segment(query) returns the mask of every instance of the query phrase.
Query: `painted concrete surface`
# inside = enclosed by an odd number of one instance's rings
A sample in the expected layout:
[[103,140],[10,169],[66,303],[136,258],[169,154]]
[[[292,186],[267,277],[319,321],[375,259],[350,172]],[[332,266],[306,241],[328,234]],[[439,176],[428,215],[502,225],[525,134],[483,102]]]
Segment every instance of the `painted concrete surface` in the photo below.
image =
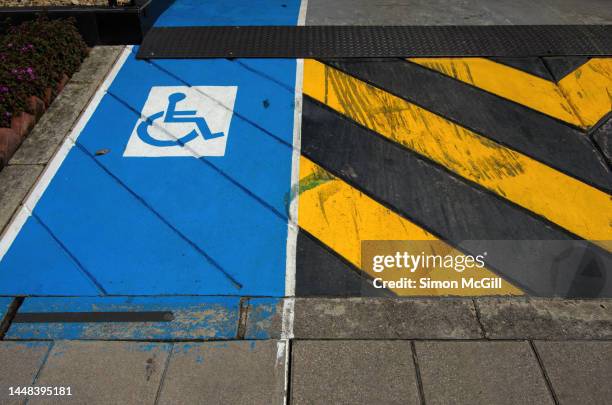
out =
[[612,13],[607,0],[590,0],[586,1],[572,0],[542,0],[535,2],[527,0],[512,1],[468,0],[450,2],[442,0],[398,0],[394,1],[378,0],[373,1],[365,0],[342,0],[331,2],[324,0],[309,0],[306,25],[469,25],[574,24],[612,24]]
[[[125,51],[118,64],[119,71],[98,91],[100,101],[81,131],[75,130],[63,148],[67,153],[56,173],[47,172],[48,187],[38,189],[21,214],[22,225],[15,223],[0,250],[0,294],[53,296],[160,295],[284,295],[294,111],[295,60],[179,60],[156,62],[136,61],[134,49]],[[295,25],[300,1],[265,2],[255,12],[241,13],[240,2],[211,4],[184,0],[175,2],[160,18],[157,25],[245,24],[250,23]],[[30,255],[30,246],[37,246],[37,256]],[[172,147],[180,153],[166,153]]]
[[27,298],[18,311],[20,315],[29,314],[50,315],[56,313],[128,313],[132,314],[156,312],[169,312],[171,319],[155,322],[136,321],[132,322],[57,322],[35,322],[27,323],[13,322],[6,336],[7,339],[69,339],[92,340],[100,339],[123,340],[170,340],[193,339],[201,340],[220,339],[236,339],[239,316],[239,298],[235,297],[98,297],[82,298]]

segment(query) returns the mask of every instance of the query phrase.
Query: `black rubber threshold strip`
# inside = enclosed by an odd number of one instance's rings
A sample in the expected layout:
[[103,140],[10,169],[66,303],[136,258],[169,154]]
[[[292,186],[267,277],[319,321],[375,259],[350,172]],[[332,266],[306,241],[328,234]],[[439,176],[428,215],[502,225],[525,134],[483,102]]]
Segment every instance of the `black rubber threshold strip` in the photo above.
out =
[[452,56],[520,57],[537,56],[612,55],[612,25],[547,25],[505,26],[233,26],[211,27],[154,27],[147,34],[137,56],[141,59],[187,58],[358,58]]
[[174,318],[173,313],[168,311],[150,311],[146,312],[55,312],[33,313],[17,313],[12,321],[15,323],[80,323],[103,322],[171,322]]
[[109,7],[93,6],[13,7],[0,7],[0,33],[7,26],[30,20],[42,15],[50,19],[74,18],[77,28],[88,46],[105,45],[140,44],[147,32],[159,16],[174,0],[135,0],[131,6],[117,6],[115,1],[111,1]]

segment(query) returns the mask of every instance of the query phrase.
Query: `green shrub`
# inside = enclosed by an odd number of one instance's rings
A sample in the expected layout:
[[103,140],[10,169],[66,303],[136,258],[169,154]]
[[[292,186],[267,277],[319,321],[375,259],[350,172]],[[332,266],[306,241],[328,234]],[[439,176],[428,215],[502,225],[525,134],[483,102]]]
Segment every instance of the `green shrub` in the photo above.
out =
[[72,20],[51,20],[41,17],[36,20],[25,22],[17,26],[9,28],[6,33],[0,39],[0,127],[9,127],[11,116],[27,110],[27,97],[34,95],[44,99],[46,89],[50,88],[55,89],[62,78],[63,74],[71,75],[77,70],[86,54],[87,48]]

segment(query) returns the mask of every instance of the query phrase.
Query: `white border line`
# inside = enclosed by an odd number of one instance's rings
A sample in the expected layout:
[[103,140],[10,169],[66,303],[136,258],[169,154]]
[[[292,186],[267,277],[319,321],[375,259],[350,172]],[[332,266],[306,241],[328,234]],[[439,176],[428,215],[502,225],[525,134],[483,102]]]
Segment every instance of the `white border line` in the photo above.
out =
[[294,109],[293,144],[292,154],[291,181],[289,195],[290,199],[289,204],[288,232],[287,236],[286,257],[285,292],[285,297],[291,297],[295,295],[296,250],[297,246],[298,220],[299,180],[299,166],[301,150],[302,95],[303,73],[303,59],[296,59],[296,75],[295,86]]
[[[301,129],[302,117],[303,87],[303,59],[296,59],[296,71],[294,105],[293,147],[292,152],[291,181],[289,195],[290,199],[289,204],[288,232],[287,236],[286,255],[285,296],[286,298],[283,306],[282,331],[283,338],[291,338],[293,335],[293,306],[287,307],[288,298],[295,296],[296,251],[297,247],[298,219],[299,181],[299,165],[301,153]],[[305,24],[306,13],[308,0],[302,0],[300,7],[297,24],[299,26]]]
[[45,168],[43,172],[17,212],[8,226],[7,226],[0,239],[0,261],[4,257],[41,197],[47,188],[84,128],[94,113],[103,97],[127,59],[132,52],[133,46],[126,46],[107,75],[105,79],[99,87],[86,108],[77,121],[77,122]]
[[[298,210],[299,188],[299,164],[301,152],[301,135],[303,88],[303,59],[296,59],[296,71],[294,103],[293,147],[292,152],[291,181],[289,196],[289,207],[288,230],[286,253],[285,297],[293,297],[295,294],[295,282],[296,250],[298,227]],[[297,25],[300,26],[305,24],[306,13],[308,0],[302,0],[300,6]]]
[[287,405],[288,401],[288,386],[289,370],[288,368],[290,352],[290,344],[288,340],[277,340],[277,353],[276,364],[279,365],[282,361],[284,364],[284,380],[285,380],[283,404]]
[[302,0],[300,6],[297,23],[297,26],[301,26],[305,25],[305,22],[308,4],[308,0]]
[[[289,195],[290,199],[289,206],[288,233],[286,251],[285,298],[283,302],[282,313],[281,338],[284,343],[285,359],[285,387],[284,404],[288,404],[290,345],[288,341],[294,337],[293,331],[295,296],[296,251],[297,247],[298,221],[299,177],[299,165],[301,153],[301,134],[303,91],[303,59],[296,59],[296,72],[294,106],[293,148],[292,153],[291,184]],[[305,25],[308,0],[301,0],[297,23],[298,27]]]

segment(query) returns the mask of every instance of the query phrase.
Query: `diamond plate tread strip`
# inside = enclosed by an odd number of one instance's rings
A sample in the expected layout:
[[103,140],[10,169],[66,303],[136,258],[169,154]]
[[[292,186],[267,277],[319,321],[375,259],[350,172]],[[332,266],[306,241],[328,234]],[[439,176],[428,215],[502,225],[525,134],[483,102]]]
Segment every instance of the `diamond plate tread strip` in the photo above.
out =
[[518,26],[492,26],[268,26],[167,27],[154,27],[146,36],[136,57],[144,59],[181,58],[319,58],[349,57],[468,56],[514,57],[573,55],[612,55],[612,25],[532,25]]

